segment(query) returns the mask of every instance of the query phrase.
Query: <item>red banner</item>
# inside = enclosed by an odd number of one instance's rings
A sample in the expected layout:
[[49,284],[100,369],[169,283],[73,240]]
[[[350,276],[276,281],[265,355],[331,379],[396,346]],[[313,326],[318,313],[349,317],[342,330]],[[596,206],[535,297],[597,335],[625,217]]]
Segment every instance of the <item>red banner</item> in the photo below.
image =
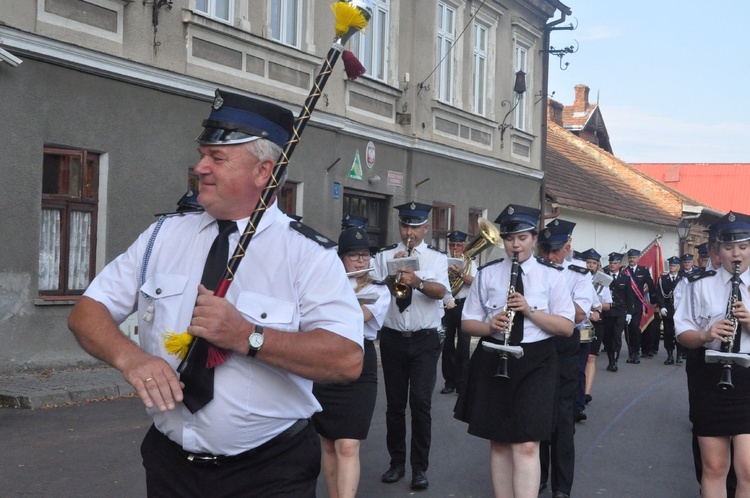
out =
[[[664,265],[661,247],[657,238],[643,250],[638,264],[649,269],[654,283],[657,284],[659,278],[664,272]],[[641,320],[641,331],[643,331],[653,319],[654,311],[653,307],[649,304],[647,311],[643,313]],[[641,290],[645,294],[648,290]]]

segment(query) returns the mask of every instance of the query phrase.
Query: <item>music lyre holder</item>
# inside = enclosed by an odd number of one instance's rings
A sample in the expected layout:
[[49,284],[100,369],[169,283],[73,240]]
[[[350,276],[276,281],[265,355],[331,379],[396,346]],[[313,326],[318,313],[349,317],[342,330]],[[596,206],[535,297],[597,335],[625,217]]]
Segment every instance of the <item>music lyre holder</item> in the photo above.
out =
[[514,357],[519,359],[524,356],[524,352],[521,346],[514,346],[491,343],[487,341],[482,341],[482,345],[485,351],[489,352],[493,352],[501,354],[503,353],[507,353]]
[[705,357],[706,363],[729,363],[738,365],[744,367],[750,367],[750,355],[742,353],[723,352],[714,350],[706,350]]

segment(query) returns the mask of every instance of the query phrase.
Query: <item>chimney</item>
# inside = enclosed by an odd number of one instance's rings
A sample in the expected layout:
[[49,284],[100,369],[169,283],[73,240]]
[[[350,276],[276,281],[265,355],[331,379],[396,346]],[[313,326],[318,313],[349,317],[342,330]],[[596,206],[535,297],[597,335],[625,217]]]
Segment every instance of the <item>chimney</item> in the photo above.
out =
[[584,113],[587,111],[589,104],[589,87],[583,84],[579,84],[574,86],[575,92],[575,100],[573,106],[573,113]]
[[563,127],[563,110],[564,106],[560,103],[548,97],[548,121],[554,122],[556,124]]

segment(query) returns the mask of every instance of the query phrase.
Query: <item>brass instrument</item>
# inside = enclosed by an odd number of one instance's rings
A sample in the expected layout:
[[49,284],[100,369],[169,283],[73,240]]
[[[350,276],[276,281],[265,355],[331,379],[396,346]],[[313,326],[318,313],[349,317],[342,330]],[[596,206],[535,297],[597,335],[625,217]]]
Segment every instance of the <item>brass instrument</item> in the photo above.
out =
[[[740,271],[741,262],[735,262],[731,282],[731,290],[728,301],[725,315],[725,319],[732,321],[733,332],[726,342],[721,343],[721,353],[735,353],[734,348],[736,335],[739,330],[739,322],[732,309],[739,299]],[[723,390],[730,390],[734,388],[732,381],[732,372],[733,362],[727,358],[719,361],[722,366],[722,371],[721,378],[716,386]]]
[[478,220],[479,230],[479,234],[469,243],[465,247],[461,257],[464,261],[463,271],[459,274],[449,274],[449,280],[451,293],[455,297],[464,285],[463,276],[470,273],[472,265],[472,259],[485,250],[492,246],[502,247],[502,240],[499,231],[494,224],[485,219],[480,217]]
[[[399,272],[392,290],[392,295],[398,299],[408,298],[412,292],[412,288],[408,285],[404,284],[401,280],[402,276],[401,272]],[[411,246],[410,248],[411,238],[407,237],[406,245],[407,251],[407,257],[411,257],[413,249]]]

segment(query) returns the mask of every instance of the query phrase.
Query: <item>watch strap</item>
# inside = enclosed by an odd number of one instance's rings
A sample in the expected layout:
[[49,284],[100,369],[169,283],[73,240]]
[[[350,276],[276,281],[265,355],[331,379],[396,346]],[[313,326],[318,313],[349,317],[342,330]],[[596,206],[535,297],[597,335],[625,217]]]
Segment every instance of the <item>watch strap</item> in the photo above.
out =
[[262,325],[256,324],[254,329],[248,339],[248,343],[249,347],[248,354],[249,357],[255,357],[260,348],[253,347],[252,343],[250,339],[257,334],[262,336],[264,331],[264,327]]

